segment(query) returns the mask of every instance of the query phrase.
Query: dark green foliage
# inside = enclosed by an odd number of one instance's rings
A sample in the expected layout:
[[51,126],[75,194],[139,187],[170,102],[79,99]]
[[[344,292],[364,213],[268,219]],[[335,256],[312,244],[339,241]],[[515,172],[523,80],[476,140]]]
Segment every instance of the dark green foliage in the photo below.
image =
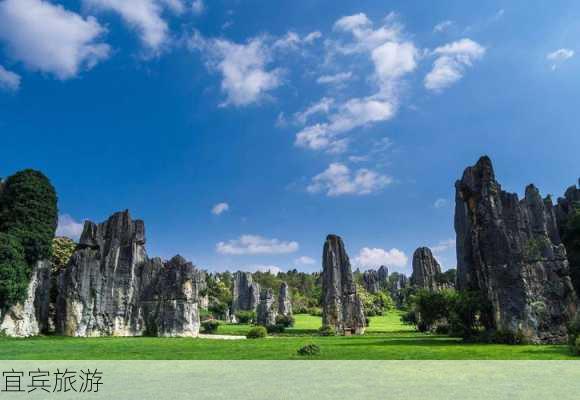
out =
[[304,346],[297,350],[297,354],[301,356],[314,356],[319,355],[321,351],[319,346],[315,344],[309,344]]
[[284,332],[286,328],[284,325],[278,324],[274,324],[276,325],[268,325],[267,324],[266,329],[269,334],[278,333],[284,333]]
[[423,332],[431,330],[437,322],[448,318],[449,317],[453,294],[446,292],[432,292],[425,290],[419,290],[415,296],[414,301],[416,313],[419,317],[417,325],[418,330]]
[[410,325],[415,325],[415,327],[418,323],[418,320],[417,315],[414,309],[411,309],[403,314],[401,317],[401,321],[405,324]]
[[515,345],[524,344],[526,343],[524,335],[521,331],[514,332],[508,331],[496,330],[498,331],[493,332],[491,339],[492,343]]
[[441,273],[438,273],[435,278],[436,282],[442,285],[455,286],[456,276],[456,270],[455,268],[451,268]]
[[570,347],[571,351],[574,355],[580,355],[580,314],[577,314],[575,318],[568,324],[568,343]]
[[287,316],[282,315],[278,315],[277,317],[276,315],[276,325],[280,325],[286,328],[291,327],[294,325],[295,321],[293,317],[289,315]]
[[256,339],[265,338],[267,335],[267,331],[265,327],[261,326],[258,326],[251,328],[246,335],[247,339]]
[[237,319],[238,323],[245,324],[249,323],[253,323],[256,319],[256,313],[252,311],[241,311],[235,314],[235,315]]
[[310,307],[307,311],[307,313],[313,316],[322,316],[322,309],[319,307]]
[[0,232],[0,312],[14,304],[23,301],[26,296],[26,293],[31,269],[24,259],[24,250],[17,238],[9,234]]
[[335,336],[336,333],[334,329],[330,326],[322,326],[318,331],[320,336]]
[[57,225],[57,199],[55,191],[49,180],[41,172],[28,169],[19,172],[8,178],[4,184],[0,201],[0,232],[9,233],[17,238],[24,248],[25,258],[30,266],[39,260],[50,258],[52,243]]
[[482,327],[482,320],[481,316],[488,315],[491,311],[491,306],[489,302],[481,292],[477,291],[463,291],[455,294],[450,309],[450,334],[453,336],[462,337],[468,339],[478,334]]
[[208,334],[217,332],[218,328],[220,324],[219,321],[215,320],[208,320],[201,323],[202,332],[204,333],[208,333]]
[[573,211],[570,216],[566,225],[561,232],[563,242],[566,248],[570,267],[571,278],[575,287],[577,293],[580,293],[580,205],[576,204]]

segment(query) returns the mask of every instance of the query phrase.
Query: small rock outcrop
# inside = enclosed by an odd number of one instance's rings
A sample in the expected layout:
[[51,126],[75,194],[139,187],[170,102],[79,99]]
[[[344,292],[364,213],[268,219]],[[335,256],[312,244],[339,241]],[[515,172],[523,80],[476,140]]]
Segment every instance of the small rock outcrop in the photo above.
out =
[[350,261],[341,238],[335,235],[328,235],[324,245],[323,256],[322,291],[323,326],[328,326],[332,328],[339,334],[363,334],[365,329],[365,317],[362,303],[356,291],[356,287],[353,278]]
[[431,291],[439,291],[441,288],[437,281],[438,276],[441,274],[441,267],[433,255],[430,249],[426,247],[420,247],[413,254],[412,268],[413,270],[411,280],[412,284],[419,288]]
[[12,306],[5,311],[0,310],[0,332],[11,337],[26,337],[35,336],[41,333],[46,333],[49,328],[49,313],[51,280],[50,276],[51,270],[51,264],[47,261],[39,261],[33,267],[25,301]]
[[255,312],[258,305],[260,293],[260,288],[259,284],[253,282],[252,275],[250,272],[245,272],[239,271],[234,274],[233,298],[232,305],[232,311],[234,314],[240,311],[250,311]]
[[260,292],[259,301],[257,308],[256,317],[258,325],[268,326],[275,325],[276,321],[277,311],[275,305],[275,298],[272,289],[264,289]]
[[280,286],[278,297],[278,314],[284,316],[292,316],[292,307],[290,289],[286,282],[282,282]]
[[59,278],[59,291],[56,310],[56,326],[59,333],[69,336],[137,336],[144,335],[167,336],[197,336],[200,324],[199,315],[200,281],[205,281],[204,274],[179,255],[166,262],[158,258],[148,259],[145,248],[145,227],[143,221],[131,219],[128,211],[115,213],[105,222],[98,224],[86,221],[79,245],[65,269],[61,271]]
[[475,166],[466,169],[461,179],[456,184],[455,228],[457,235],[457,256],[458,260],[457,283],[459,290],[476,290],[484,294],[491,306],[491,313],[483,318],[492,328],[515,334],[522,334],[530,341],[536,343],[550,343],[563,342],[566,338],[566,324],[576,310],[576,295],[570,279],[570,273],[565,249],[560,240],[554,209],[550,198],[542,199],[537,189],[532,184],[526,188],[525,198],[520,201],[517,195],[503,191],[495,176],[491,161],[488,157],[482,157]]

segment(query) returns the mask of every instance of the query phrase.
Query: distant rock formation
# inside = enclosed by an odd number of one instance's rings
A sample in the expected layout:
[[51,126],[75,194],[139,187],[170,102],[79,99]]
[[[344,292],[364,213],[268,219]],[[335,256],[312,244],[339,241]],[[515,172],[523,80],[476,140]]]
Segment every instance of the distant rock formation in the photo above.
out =
[[68,264],[59,277],[59,291],[56,314],[58,332],[68,336],[137,336],[144,335],[167,336],[197,336],[200,324],[198,305],[200,297],[200,282],[205,280],[204,273],[178,255],[166,262],[158,258],[148,259],[145,248],[145,227],[143,221],[131,219],[128,211],[115,213],[106,222],[98,224],[86,221],[79,245]]
[[378,272],[377,270],[367,270],[363,272],[362,276],[363,288],[370,293],[377,293],[381,290]]
[[379,285],[381,290],[385,289],[388,287],[389,277],[389,272],[387,267],[383,265],[379,267],[378,271],[378,275]]
[[437,291],[442,288],[437,281],[438,276],[441,274],[441,268],[439,264],[428,247],[419,247],[413,254],[412,268],[413,270],[411,280],[412,284],[419,288],[431,291]]
[[568,260],[570,265],[571,277],[576,293],[580,295],[580,244],[578,241],[578,233],[568,232],[568,226],[575,211],[575,208],[580,207],[580,179],[579,186],[572,186],[567,189],[563,198],[558,198],[557,204],[555,208],[556,218],[560,234],[567,251]]
[[46,333],[49,328],[49,319],[50,289],[51,281],[50,277],[51,265],[49,261],[39,261],[33,267],[25,301],[11,306],[7,311],[0,310],[0,333],[13,337],[26,337],[35,336],[41,333]]
[[233,299],[232,306],[232,311],[234,314],[241,311],[250,311],[255,312],[258,305],[260,293],[260,288],[259,284],[253,282],[252,275],[250,272],[237,271],[234,275]]
[[365,317],[362,303],[356,291],[356,286],[354,282],[349,258],[346,253],[342,239],[335,235],[328,235],[324,245],[323,256],[322,291],[323,326],[330,326],[339,334],[363,334],[365,327]]
[[290,290],[288,285],[286,282],[282,282],[280,286],[278,297],[278,314],[284,316],[292,316],[292,307]]
[[396,305],[396,307],[400,308],[404,306],[407,299],[407,289],[410,285],[409,279],[406,275],[396,272],[394,272],[389,275],[388,290],[391,297],[394,301]]
[[276,321],[277,312],[275,305],[275,300],[272,289],[268,288],[269,289],[264,289],[260,292],[259,301],[257,308],[256,318],[258,325],[268,326],[275,325]]
[[576,309],[576,295],[570,279],[566,252],[560,240],[554,209],[549,198],[543,200],[535,187],[531,185],[526,188],[525,198],[519,201],[517,195],[503,191],[496,180],[491,161],[488,157],[482,157],[475,166],[466,169],[461,180],[456,183],[455,229],[457,234],[457,255],[458,259],[457,282],[459,290],[480,290],[491,303],[491,313],[484,317],[493,328],[512,333],[522,333],[529,341],[537,343],[548,343],[563,342],[566,337],[566,324]]

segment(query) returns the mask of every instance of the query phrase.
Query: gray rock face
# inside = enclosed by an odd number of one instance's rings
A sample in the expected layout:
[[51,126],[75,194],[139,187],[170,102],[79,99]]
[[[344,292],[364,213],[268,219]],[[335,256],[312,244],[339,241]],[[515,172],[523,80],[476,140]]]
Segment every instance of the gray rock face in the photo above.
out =
[[430,249],[426,247],[420,247],[414,252],[412,264],[413,272],[411,278],[412,284],[420,288],[432,291],[437,291],[441,288],[437,281],[437,276],[441,274],[441,267],[433,255]]
[[503,191],[496,180],[491,161],[488,157],[482,157],[475,166],[466,169],[461,180],[456,183],[455,229],[457,234],[457,256],[458,260],[457,279],[458,290],[478,290],[485,294],[491,305],[492,312],[484,318],[492,328],[514,333],[521,332],[531,341],[537,343],[563,342],[566,337],[566,323],[576,310],[576,297],[569,275],[569,268],[564,247],[560,241],[554,209],[549,198],[543,201],[537,189],[531,185],[526,188],[525,198],[519,201],[517,195]]
[[259,284],[253,282],[252,276],[250,272],[237,271],[234,275],[233,302],[232,305],[232,311],[234,314],[240,311],[256,311],[258,305],[260,293],[260,288]]
[[290,290],[288,285],[286,282],[282,282],[280,286],[278,297],[278,314],[284,316],[292,316],[292,307]]
[[275,305],[275,299],[273,294],[272,289],[263,289],[260,294],[259,298],[259,302],[257,308],[256,318],[259,325],[267,326],[271,325],[275,325],[276,321],[277,311]]
[[562,227],[566,225],[569,217],[573,210],[573,205],[576,203],[580,203],[580,181],[579,179],[578,187],[572,186],[567,189],[563,198],[558,198],[557,203],[555,210],[557,222],[559,227]]
[[394,301],[397,307],[402,307],[405,303],[407,299],[407,295],[406,290],[410,285],[409,279],[406,275],[396,272],[394,272],[389,276],[388,289],[391,297]]
[[323,256],[322,291],[323,326],[330,326],[339,334],[363,334],[365,329],[365,317],[362,303],[356,292],[356,286],[353,280],[351,265],[342,240],[338,235],[328,235],[324,245]]
[[370,293],[378,293],[381,289],[378,272],[377,270],[368,270],[363,272],[362,277],[363,285],[365,289]]
[[31,278],[28,286],[26,300],[22,303],[16,304],[4,312],[0,317],[0,332],[12,337],[27,337],[34,336],[48,331],[49,327],[50,286],[51,282],[50,276],[51,264],[47,261],[40,261],[32,268]]
[[148,259],[145,248],[145,229],[143,221],[131,219],[130,214],[126,211],[113,214],[106,222],[98,224],[86,221],[78,249],[73,254],[68,265],[61,273],[59,279],[59,293],[57,303],[57,331],[68,336],[133,336],[146,335],[169,336],[197,336],[200,324],[198,306],[201,288],[199,284],[204,273],[178,255],[166,262],[158,258]]
[[386,289],[388,286],[389,279],[389,275],[388,268],[384,265],[379,267],[378,272],[378,276],[379,284],[381,289]]

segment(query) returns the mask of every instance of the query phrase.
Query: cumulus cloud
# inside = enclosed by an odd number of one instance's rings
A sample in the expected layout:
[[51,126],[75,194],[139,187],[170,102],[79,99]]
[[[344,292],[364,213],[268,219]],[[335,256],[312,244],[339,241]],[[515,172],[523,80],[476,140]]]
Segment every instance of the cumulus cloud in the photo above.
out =
[[18,74],[5,69],[1,64],[0,67],[0,90],[14,91],[18,90],[20,86],[21,78]]
[[193,12],[198,15],[203,13],[205,10],[205,5],[203,0],[194,0],[191,7]]
[[272,254],[286,254],[296,252],[299,248],[299,244],[295,241],[281,241],[277,239],[270,239],[255,235],[243,235],[236,239],[225,242],[219,242],[216,246],[216,250],[218,253],[231,255],[249,255]]
[[340,85],[349,80],[352,78],[352,72],[341,72],[343,73],[339,73],[332,75],[323,75],[317,78],[316,82],[320,84],[331,85]]
[[334,197],[344,195],[366,195],[380,190],[392,183],[392,178],[368,169],[359,169],[353,173],[346,165],[339,163],[332,163],[325,171],[315,176],[306,190],[311,193],[317,193],[324,192],[328,196]]
[[206,39],[196,31],[190,41],[191,47],[201,51],[208,57],[208,66],[212,69],[219,71],[222,76],[221,88],[226,95],[226,99],[223,105],[245,106],[262,100],[267,97],[268,93],[281,85],[281,70],[268,67],[272,58],[271,49],[267,45],[265,37],[256,37],[243,44],[234,43],[225,39]]
[[295,117],[298,122],[304,125],[310,117],[319,114],[327,114],[331,108],[334,103],[334,99],[325,97],[308,107],[307,109],[301,112],[296,113]]
[[363,268],[376,268],[385,265],[385,266],[402,268],[406,266],[408,262],[408,258],[404,252],[398,249],[394,248],[387,250],[380,248],[372,248],[364,247],[354,259],[354,264]]
[[551,65],[552,70],[556,70],[559,65],[573,57],[575,54],[574,50],[569,49],[565,48],[561,48],[546,55],[547,60],[552,61],[552,67]]
[[470,39],[465,38],[437,48],[433,52],[437,57],[430,72],[426,76],[424,81],[425,88],[435,92],[439,92],[460,80],[463,76],[466,68],[472,66],[474,61],[481,59],[484,56],[486,49],[476,42]]
[[4,42],[8,53],[12,58],[21,62],[30,69],[51,74],[62,80],[74,77],[83,69],[89,69],[109,56],[110,46],[100,41],[101,36],[105,33],[105,29],[92,17],[85,18],[58,5],[42,0],[5,0],[0,2],[0,41]]
[[[314,150],[322,150],[336,153],[346,148],[348,140],[342,137],[354,129],[389,120],[396,114],[399,101],[399,86],[404,76],[416,69],[418,52],[413,43],[403,38],[402,27],[395,14],[391,14],[385,19],[385,23],[375,29],[372,22],[365,14],[361,13],[341,18],[333,25],[335,31],[349,35],[350,40],[346,42],[340,41],[330,42],[330,47],[339,54],[346,55],[358,53],[367,55],[374,68],[372,80],[376,86],[374,93],[368,96],[350,98],[335,106],[324,121],[306,126],[296,134],[295,145]],[[331,83],[350,78],[350,74],[340,76],[326,76],[320,83]]]
[[282,270],[281,268],[275,265],[270,265],[255,264],[251,265],[247,265],[240,269],[244,271],[255,272],[269,272],[274,275],[278,275]]
[[433,205],[433,207],[439,209],[444,207],[447,206],[448,202],[446,199],[442,198],[437,198],[439,199],[436,199]]
[[76,221],[74,218],[67,214],[60,214],[58,218],[58,224],[56,232],[56,236],[63,236],[68,237],[78,242],[83,230],[83,223]]
[[323,35],[318,31],[312,32],[305,36],[301,38],[300,35],[294,32],[290,31],[284,36],[274,41],[273,46],[272,44],[273,49],[292,50],[298,50],[302,46],[311,44]]
[[310,266],[316,264],[316,260],[310,257],[306,256],[301,256],[294,260],[294,263],[299,266]]
[[130,1],[122,0],[83,0],[86,6],[93,10],[107,11],[111,11],[119,14],[126,24],[137,32],[142,43],[148,50],[155,54],[159,52],[164,44],[166,44],[169,38],[169,28],[167,23],[163,17],[163,13],[166,9],[175,13],[179,14],[183,12],[185,7],[181,0],[134,0]]
[[215,215],[220,215],[225,212],[229,210],[229,204],[225,202],[220,202],[222,203],[215,204],[212,208],[211,212]]

